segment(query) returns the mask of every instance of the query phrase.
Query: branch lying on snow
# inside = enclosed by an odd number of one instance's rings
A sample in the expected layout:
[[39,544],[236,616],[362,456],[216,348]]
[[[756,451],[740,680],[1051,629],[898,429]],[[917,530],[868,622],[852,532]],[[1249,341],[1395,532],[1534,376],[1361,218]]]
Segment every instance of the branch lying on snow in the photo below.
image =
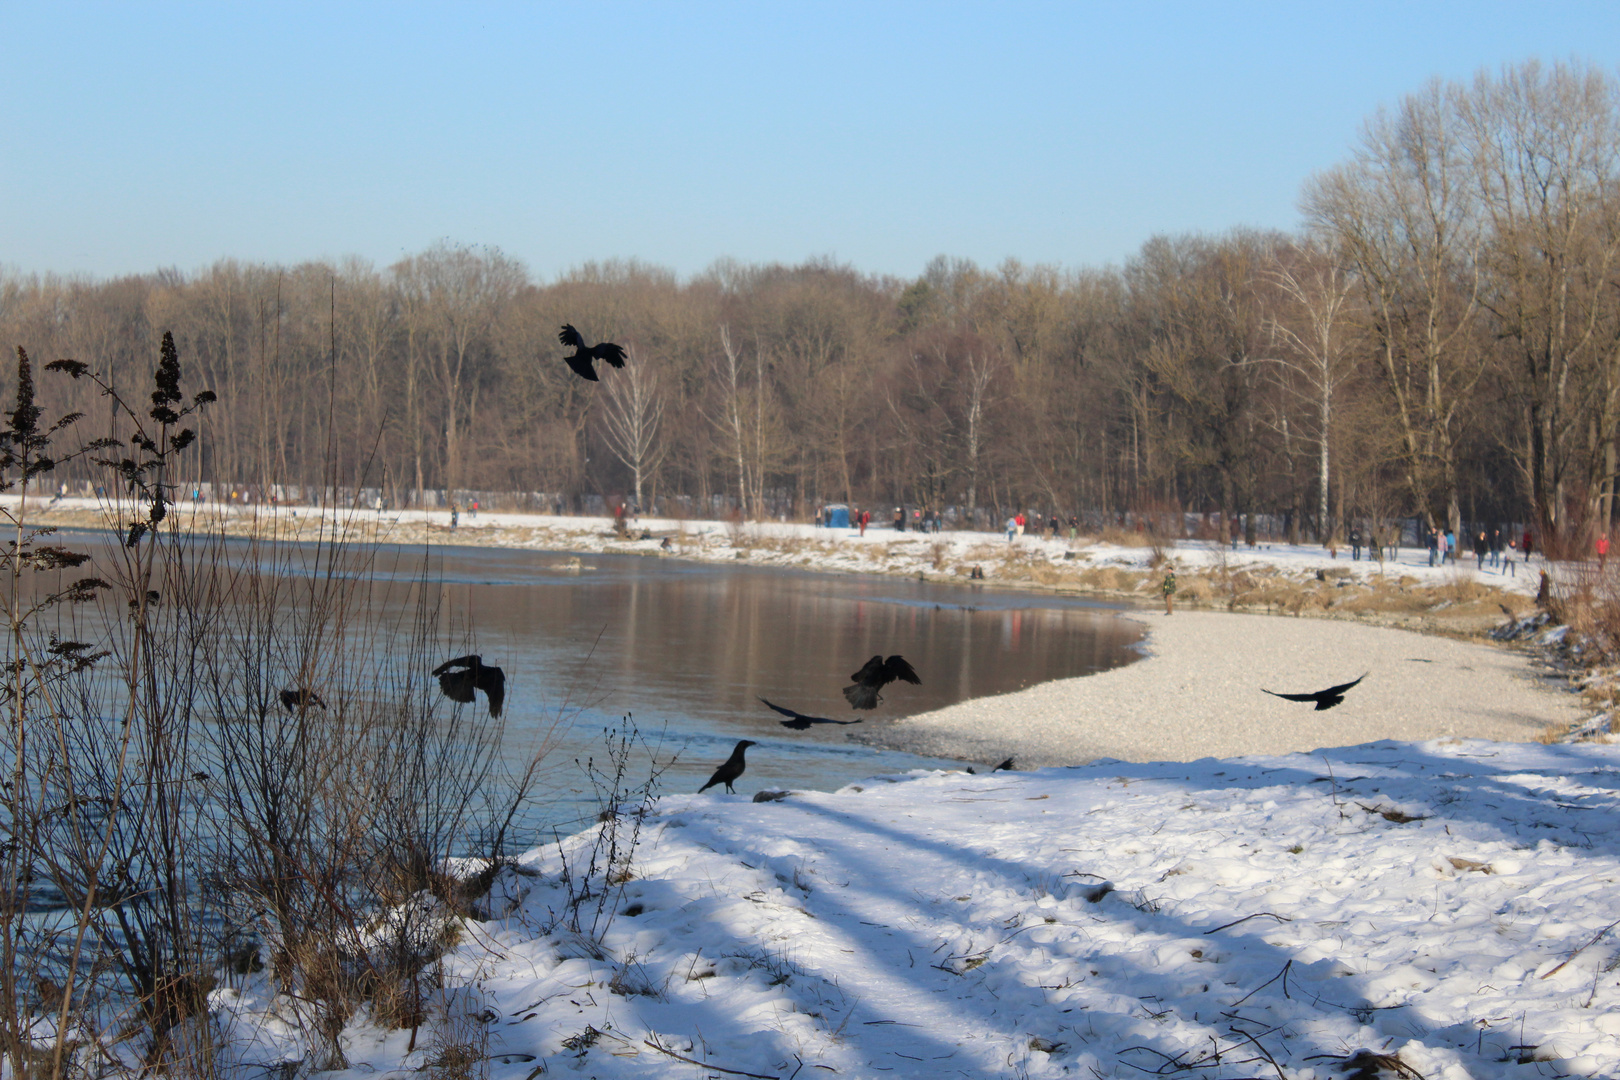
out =
[[1206,936],[1237,925],[1257,917],[1270,917],[1282,922],[1288,922],[1293,921],[1288,917],[1281,916],[1271,912],[1258,912],[1202,932]]
[[781,1080],[777,1076],[766,1074],[757,1074],[741,1070],[730,1069],[681,1055],[662,1045],[655,1036],[644,1041],[644,1045],[668,1056],[684,1062],[693,1064],[705,1069],[728,1074],[748,1077],[754,1080]]
[[1620,919],[1604,927],[1588,941],[1575,950],[1570,956],[1540,977],[1543,980],[1550,977],[1566,966],[1582,952],[1596,943],[1611,930],[1620,925]]
[[1292,965],[1293,960],[1289,960],[1284,965],[1280,972],[1228,1007],[1230,1009],[1234,1009],[1263,989],[1280,978],[1283,982],[1282,990],[1285,998],[1289,997],[1287,987],[1286,977]]

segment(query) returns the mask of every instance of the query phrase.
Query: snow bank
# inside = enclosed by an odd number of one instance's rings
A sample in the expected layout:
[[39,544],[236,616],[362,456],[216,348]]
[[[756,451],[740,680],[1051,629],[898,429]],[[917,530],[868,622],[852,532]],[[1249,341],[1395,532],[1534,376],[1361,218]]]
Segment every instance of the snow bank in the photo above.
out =
[[[1351,1055],[1389,1054],[1430,1080],[1548,1075],[1620,1076],[1620,939],[1609,933],[1619,872],[1620,748],[1446,741],[1371,744],[1314,754],[1136,765],[1117,762],[1016,774],[936,773],[753,804],[744,796],[667,796],[656,808],[599,948],[543,931],[564,901],[555,848],[526,855],[527,895],[507,919],[475,926],[453,960],[489,1021],[481,1036],[494,1080],[523,1080],[538,1072],[599,1077],[712,1076],[672,1055],[742,1074],[926,1077],[1198,1075],[1215,1079],[1284,1074],[1292,1080],[1339,1076]],[[367,1069],[398,1068],[397,1042],[375,1042]]]

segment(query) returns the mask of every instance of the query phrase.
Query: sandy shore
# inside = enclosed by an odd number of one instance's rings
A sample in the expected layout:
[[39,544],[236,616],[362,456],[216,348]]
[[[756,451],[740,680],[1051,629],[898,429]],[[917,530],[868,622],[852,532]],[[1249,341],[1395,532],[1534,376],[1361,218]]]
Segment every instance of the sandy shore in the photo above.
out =
[[[1561,680],[1545,678],[1522,651],[1343,621],[1193,611],[1174,614],[1131,612],[1119,616],[1141,620],[1149,627],[1148,658],[1115,671],[1038,685],[1013,694],[977,699],[862,733],[861,741],[924,754],[993,763],[1012,755],[1020,767],[1083,763],[1103,756],[1138,761],[1182,761],[1256,753],[1277,754],[1386,739],[1417,740],[1454,736],[1510,741],[1533,741],[1551,725],[1570,723],[1584,714]],[[1321,711],[1260,692],[1307,692],[1352,680],[1366,671],[1369,676],[1335,708]]]

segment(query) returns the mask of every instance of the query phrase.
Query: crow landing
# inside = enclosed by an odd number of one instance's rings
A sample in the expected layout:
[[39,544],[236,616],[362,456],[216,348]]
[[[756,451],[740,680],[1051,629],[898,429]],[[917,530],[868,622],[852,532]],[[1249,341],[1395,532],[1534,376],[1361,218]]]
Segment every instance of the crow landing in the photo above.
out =
[[297,710],[300,706],[325,708],[325,704],[319,696],[312,691],[305,688],[279,691],[279,701],[289,713]]
[[622,346],[607,341],[594,346],[587,346],[581,334],[570,324],[563,324],[558,335],[560,343],[575,348],[575,353],[564,357],[565,361],[574,372],[587,381],[600,381],[592,360],[601,360],[615,368],[624,368],[627,353]]
[[1358,684],[1365,678],[1367,673],[1351,682],[1334,686],[1312,693],[1302,693],[1294,694],[1273,692],[1262,688],[1263,692],[1292,701],[1314,702],[1316,711],[1326,710],[1340,704],[1344,699],[1344,693]]
[[699,794],[716,784],[724,784],[726,791],[734,794],[733,782],[741,776],[747,766],[743,755],[747,747],[757,744],[752,740],[741,740],[736,745],[730,757],[716,769],[708,781],[699,790]]
[[778,713],[790,718],[779,722],[785,727],[797,730],[805,730],[814,724],[852,724],[861,723],[861,719],[849,720],[840,720],[836,719],[810,716],[779,706],[761,697],[758,699],[768,707]]
[[496,718],[500,717],[504,700],[504,673],[501,668],[483,664],[480,654],[473,654],[446,661],[433,670],[432,674],[438,677],[443,693],[453,701],[471,704],[475,699],[475,690],[483,690],[487,696],[490,716]]
[[871,658],[859,671],[851,675],[853,685],[844,688],[843,694],[854,709],[873,710],[881,699],[880,690],[889,683],[898,680],[920,685],[920,679],[909,663],[898,655],[892,655],[885,660],[880,654]]

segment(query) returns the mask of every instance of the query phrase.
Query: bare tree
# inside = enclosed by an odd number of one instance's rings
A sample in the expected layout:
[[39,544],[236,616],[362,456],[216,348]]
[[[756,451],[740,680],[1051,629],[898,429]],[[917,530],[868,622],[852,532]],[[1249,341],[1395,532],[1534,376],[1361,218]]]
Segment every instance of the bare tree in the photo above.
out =
[[664,397],[660,390],[657,372],[643,363],[632,348],[624,370],[603,384],[603,417],[605,438],[612,452],[632,472],[634,504],[639,509],[643,507],[643,486],[645,477],[658,467],[665,454],[659,439],[659,430],[664,408]]
[[429,368],[440,395],[439,414],[444,440],[444,486],[453,491],[463,483],[462,433],[476,409],[478,395],[490,365],[482,363],[493,326],[526,278],[522,265],[493,248],[480,252],[468,246],[440,243],[422,255],[403,260],[393,268],[413,333],[420,332],[428,354]]
[[[1494,77],[1482,72],[1470,88],[1453,87],[1451,102],[1460,120],[1487,238],[1482,255],[1484,286],[1481,297],[1503,336],[1514,344],[1528,411],[1523,463],[1532,504],[1546,542],[1558,542],[1572,480],[1594,503],[1612,500],[1617,406],[1620,402],[1620,353],[1613,334],[1615,273],[1620,255],[1620,85],[1600,70],[1585,65],[1558,63],[1547,69],[1533,60]],[[1595,424],[1600,442],[1581,459],[1581,444]],[[1590,390],[1593,399],[1582,403],[1576,397]]]
[[965,499],[968,518],[972,521],[977,507],[981,452],[985,426],[986,410],[990,401],[990,389],[1000,367],[999,358],[990,350],[970,351],[964,361],[964,369],[959,377],[962,389],[963,407],[963,441],[966,458],[965,467],[968,481]]
[[1290,251],[1291,259],[1279,257],[1269,273],[1284,300],[1287,318],[1269,318],[1268,329],[1284,349],[1274,362],[1287,374],[1280,381],[1289,393],[1304,400],[1314,414],[1314,430],[1309,437],[1317,447],[1317,522],[1323,539],[1332,534],[1329,513],[1331,435],[1333,430],[1335,391],[1351,375],[1356,357],[1349,348],[1345,309],[1353,284],[1351,277],[1320,247],[1308,245]]
[[1473,335],[1479,290],[1477,256],[1481,240],[1466,154],[1440,82],[1431,82],[1423,91],[1406,97],[1394,113],[1381,110],[1367,123],[1353,160],[1311,180],[1302,199],[1308,220],[1331,236],[1355,273],[1376,350],[1383,385],[1401,428],[1401,466],[1413,504],[1456,527],[1459,519],[1457,446],[1461,413],[1483,371]]

